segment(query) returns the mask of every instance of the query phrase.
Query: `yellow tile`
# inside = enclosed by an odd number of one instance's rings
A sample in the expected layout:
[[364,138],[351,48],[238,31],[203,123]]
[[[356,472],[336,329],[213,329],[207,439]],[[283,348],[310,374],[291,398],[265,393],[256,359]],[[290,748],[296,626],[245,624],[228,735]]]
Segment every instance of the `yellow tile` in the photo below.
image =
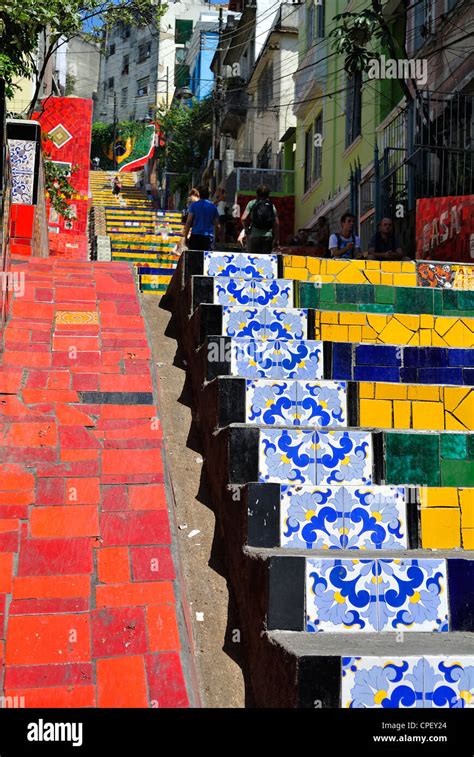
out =
[[375,384],[375,394],[378,399],[407,399],[407,385],[400,384],[380,383]]
[[374,383],[370,382],[361,382],[359,385],[359,398],[367,398],[371,399],[374,398],[375,387]]
[[395,319],[391,319],[391,320],[384,329],[383,328],[379,335],[380,340],[387,344],[402,345],[406,344],[413,336],[413,332],[411,331]]
[[367,321],[367,317],[365,313],[359,313],[353,312],[341,311],[339,314],[339,323],[343,324],[354,325],[366,325]]
[[407,387],[408,393],[407,392],[408,399],[416,400],[434,401],[432,402],[440,401],[441,397],[441,388],[433,385],[411,385]]
[[368,341],[372,341],[376,340],[378,335],[376,331],[372,328],[368,326],[362,326],[362,340],[363,342]]
[[383,272],[398,273],[401,271],[401,262],[399,261],[383,261],[381,267]]
[[474,550],[474,529],[462,529],[462,545],[465,550]]
[[414,262],[408,261],[403,262],[402,260],[401,265],[401,269],[402,273],[411,273],[411,274],[416,276],[416,265]]
[[399,274],[393,274],[393,285],[398,286],[410,287],[414,287],[417,285],[416,278],[416,273],[403,273]]
[[339,313],[335,311],[320,311],[320,319],[321,323],[338,324],[339,322]]
[[393,317],[406,327],[413,331],[418,331],[420,328],[420,315],[400,314],[395,314]]
[[366,284],[367,280],[363,272],[353,268],[345,267],[337,276],[337,281],[341,283]]
[[307,280],[308,274],[306,268],[302,268],[286,267],[284,271],[284,278],[303,281]]
[[423,328],[428,328],[432,329],[434,326],[434,318],[432,315],[422,314],[420,316],[420,327]]
[[380,261],[367,260],[366,263],[366,271],[371,269],[380,271],[381,267]]
[[407,401],[401,400],[396,400],[393,402],[394,412],[394,423],[393,427],[397,429],[407,429],[411,427],[411,403]]
[[423,548],[434,549],[452,549],[461,546],[460,515],[458,509],[442,508],[429,508],[421,510],[421,540]]
[[292,267],[292,257],[294,256],[288,255],[284,255],[283,258],[283,264],[284,268],[287,266]]
[[453,412],[453,415],[463,423],[468,430],[473,430],[474,420],[474,392],[471,390],[467,397],[457,406]]
[[320,329],[320,339],[327,341],[341,341],[345,342],[350,341],[348,333],[348,326],[332,325],[327,325],[323,324]]
[[421,507],[459,507],[458,489],[454,487],[424,487],[424,486],[419,489]]
[[435,330],[431,330],[429,333],[431,336],[431,346],[438,346],[445,347],[446,345],[444,338],[439,335]]
[[[371,284],[375,284],[376,285],[380,284],[381,275],[379,270],[366,270],[365,273],[367,279]],[[375,262],[377,261],[372,261]]]
[[412,426],[414,429],[427,430],[444,430],[444,410],[442,402],[412,402]]
[[[474,345],[474,333],[467,327],[466,323],[458,319],[452,328],[444,334],[444,338],[448,345],[455,347],[472,348]],[[467,322],[473,319],[466,319]]]
[[414,332],[411,338],[407,343],[408,345],[413,346],[420,346],[420,336],[421,332],[417,331],[418,332]]
[[450,411],[455,409],[460,402],[466,397],[468,393],[473,392],[469,388],[463,387],[450,387],[446,386],[444,389],[444,401],[446,409]]
[[307,267],[308,271],[312,274],[326,273],[326,269],[322,265],[323,262],[326,262],[318,258],[307,258]]
[[369,313],[367,316],[368,324],[378,333],[386,326],[389,320],[389,316],[384,315],[380,314],[373,314]]
[[435,325],[434,327],[437,332],[442,336],[450,329],[454,326],[459,319],[452,317],[442,316],[438,316],[435,321]]
[[345,261],[333,259],[326,259],[327,269],[326,267],[327,273],[338,274],[345,268],[349,267],[348,261]]
[[381,278],[380,283],[383,285],[389,285],[389,286],[393,285],[394,281],[394,276],[398,274],[386,273],[385,274],[382,270],[381,274]]
[[459,421],[449,412],[445,410],[445,431],[454,431],[459,430],[463,431],[470,430],[463,424]]
[[389,401],[374,400],[360,399],[360,412],[359,425],[363,427],[388,428],[392,428],[392,403]]
[[308,265],[307,265],[309,258],[306,257],[301,255],[295,255],[293,256],[292,257],[292,261],[293,267],[300,268],[308,268]]
[[474,489],[469,488],[459,490],[459,496],[461,509],[462,527],[465,528],[474,528]]
[[362,327],[360,326],[349,326],[349,341],[354,342],[361,342],[362,340]]

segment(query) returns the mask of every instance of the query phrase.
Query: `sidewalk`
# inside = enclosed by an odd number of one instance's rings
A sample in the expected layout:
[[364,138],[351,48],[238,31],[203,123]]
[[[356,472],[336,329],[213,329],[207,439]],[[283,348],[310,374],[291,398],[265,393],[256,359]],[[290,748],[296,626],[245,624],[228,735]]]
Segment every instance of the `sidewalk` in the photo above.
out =
[[3,696],[24,697],[25,707],[183,707],[196,704],[188,639],[181,606],[181,587],[177,580],[172,518],[170,523],[167,476],[162,453],[162,433],[150,369],[150,352],[132,274],[127,264],[65,261],[55,258],[16,264],[13,270],[25,272],[25,293],[14,301],[4,332],[4,351],[0,358],[0,622]]

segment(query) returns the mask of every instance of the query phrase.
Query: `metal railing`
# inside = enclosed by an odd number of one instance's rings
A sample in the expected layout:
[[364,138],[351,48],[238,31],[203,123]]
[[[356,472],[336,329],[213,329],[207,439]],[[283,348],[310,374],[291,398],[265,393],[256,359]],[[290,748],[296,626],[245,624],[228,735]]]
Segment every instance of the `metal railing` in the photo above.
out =
[[294,194],[294,171],[290,170],[281,170],[254,168],[236,168],[236,191],[254,191],[258,185],[263,183],[269,186],[271,192],[275,192],[284,193],[290,195]]

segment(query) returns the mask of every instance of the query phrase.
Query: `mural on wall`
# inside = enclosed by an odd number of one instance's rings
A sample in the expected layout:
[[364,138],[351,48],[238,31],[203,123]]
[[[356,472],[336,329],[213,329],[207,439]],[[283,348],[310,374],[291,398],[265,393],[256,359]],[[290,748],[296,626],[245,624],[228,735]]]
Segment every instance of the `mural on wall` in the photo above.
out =
[[472,262],[474,258],[474,195],[453,197],[425,198],[417,200],[416,217],[416,229],[417,247],[416,256],[418,260],[450,261],[455,262]]
[[107,170],[114,170],[114,143],[115,150],[116,169],[121,172],[135,171],[144,166],[152,155],[156,141],[157,127],[153,124],[149,125],[121,123],[118,127],[118,135],[115,140],[111,137],[112,125],[108,125],[107,131],[93,132],[92,156],[100,158],[100,168]]

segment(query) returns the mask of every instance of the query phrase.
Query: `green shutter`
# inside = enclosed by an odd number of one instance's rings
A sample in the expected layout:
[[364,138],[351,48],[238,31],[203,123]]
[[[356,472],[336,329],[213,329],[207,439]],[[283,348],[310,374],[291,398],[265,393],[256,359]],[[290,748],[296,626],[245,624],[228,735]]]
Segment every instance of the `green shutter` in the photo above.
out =
[[186,44],[192,36],[193,28],[193,20],[178,20],[177,18],[175,29],[175,44]]

